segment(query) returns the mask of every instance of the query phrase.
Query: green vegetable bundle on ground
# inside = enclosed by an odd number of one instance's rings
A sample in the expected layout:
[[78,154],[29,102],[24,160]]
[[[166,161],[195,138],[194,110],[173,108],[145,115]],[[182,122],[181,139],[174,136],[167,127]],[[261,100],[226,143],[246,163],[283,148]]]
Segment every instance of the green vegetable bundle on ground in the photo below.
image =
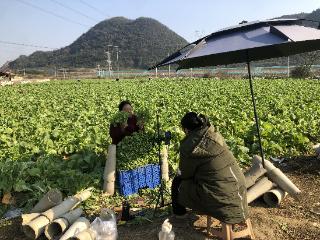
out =
[[159,159],[158,156],[157,145],[155,141],[155,137],[153,134],[145,132],[135,132],[130,136],[126,136],[117,146],[117,170],[130,170],[149,164],[157,164]]

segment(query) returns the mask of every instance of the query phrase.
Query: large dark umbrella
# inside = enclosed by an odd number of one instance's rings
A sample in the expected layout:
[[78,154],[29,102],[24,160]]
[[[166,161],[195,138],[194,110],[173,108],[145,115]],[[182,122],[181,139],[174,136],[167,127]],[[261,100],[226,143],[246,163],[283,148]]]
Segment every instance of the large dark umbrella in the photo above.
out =
[[260,21],[241,24],[237,26],[226,28],[213,33],[194,42],[186,46],[165,59],[158,64],[149,69],[151,69],[172,64],[179,64],[178,69],[183,69],[197,67],[202,67],[246,62],[248,67],[249,80],[255,119],[262,161],[264,167],[264,155],[261,141],[259,123],[257,114],[254,94],[250,66],[251,61],[291,55],[320,49],[320,30],[313,28],[301,26],[301,20],[295,19],[276,19],[274,20]]

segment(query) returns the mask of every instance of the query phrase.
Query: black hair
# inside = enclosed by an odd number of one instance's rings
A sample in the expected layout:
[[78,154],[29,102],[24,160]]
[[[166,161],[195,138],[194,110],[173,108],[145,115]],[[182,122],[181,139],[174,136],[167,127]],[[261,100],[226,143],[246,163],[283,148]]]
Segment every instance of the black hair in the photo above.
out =
[[198,128],[200,128],[206,126],[210,126],[210,124],[207,118],[202,114],[198,114],[194,112],[189,112],[184,115],[185,116],[181,119],[181,123],[182,127],[192,131]]
[[128,105],[132,106],[130,101],[125,100],[125,101],[120,102],[119,106],[118,104],[119,111],[122,111],[123,107],[128,104]]

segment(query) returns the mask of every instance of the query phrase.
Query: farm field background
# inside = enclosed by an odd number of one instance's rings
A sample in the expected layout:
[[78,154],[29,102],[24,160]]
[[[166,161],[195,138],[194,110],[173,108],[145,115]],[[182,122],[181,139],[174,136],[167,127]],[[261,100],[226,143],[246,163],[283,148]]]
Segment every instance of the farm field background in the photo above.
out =
[[[195,111],[207,115],[214,126],[222,133],[231,149],[242,166],[249,165],[252,154],[259,154],[252,105],[248,80],[179,78],[163,79],[141,79],[131,80],[90,80],[58,81],[45,83],[13,85],[0,88],[0,190],[2,195],[7,192],[26,192],[29,196],[22,205],[31,205],[50,188],[58,188],[66,194],[72,194],[81,189],[92,186],[101,189],[106,150],[111,141],[109,134],[110,121],[116,112],[120,100],[131,100],[135,111],[144,110],[149,112],[150,120],[144,124],[146,133],[156,136],[156,115],[159,114],[162,132],[171,131],[173,136],[169,159],[172,171],[177,168],[179,141],[184,136],[180,126],[180,118],[188,111]],[[320,141],[320,107],[320,82],[316,80],[301,80],[285,79],[281,80],[258,79],[254,81],[255,94],[262,133],[262,140],[266,157],[288,157],[307,154],[311,152],[312,145]],[[151,151],[143,157],[153,161],[157,159],[155,152]],[[146,144],[142,141],[133,148],[128,154],[134,156],[137,147]]]

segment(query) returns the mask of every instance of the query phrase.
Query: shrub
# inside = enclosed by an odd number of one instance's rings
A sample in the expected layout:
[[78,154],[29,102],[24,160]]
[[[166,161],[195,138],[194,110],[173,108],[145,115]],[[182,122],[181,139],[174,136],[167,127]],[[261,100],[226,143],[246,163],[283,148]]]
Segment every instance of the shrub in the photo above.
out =
[[291,74],[290,74],[292,78],[307,78],[312,76],[311,68],[310,66],[302,65],[300,66],[298,66],[291,70]]

